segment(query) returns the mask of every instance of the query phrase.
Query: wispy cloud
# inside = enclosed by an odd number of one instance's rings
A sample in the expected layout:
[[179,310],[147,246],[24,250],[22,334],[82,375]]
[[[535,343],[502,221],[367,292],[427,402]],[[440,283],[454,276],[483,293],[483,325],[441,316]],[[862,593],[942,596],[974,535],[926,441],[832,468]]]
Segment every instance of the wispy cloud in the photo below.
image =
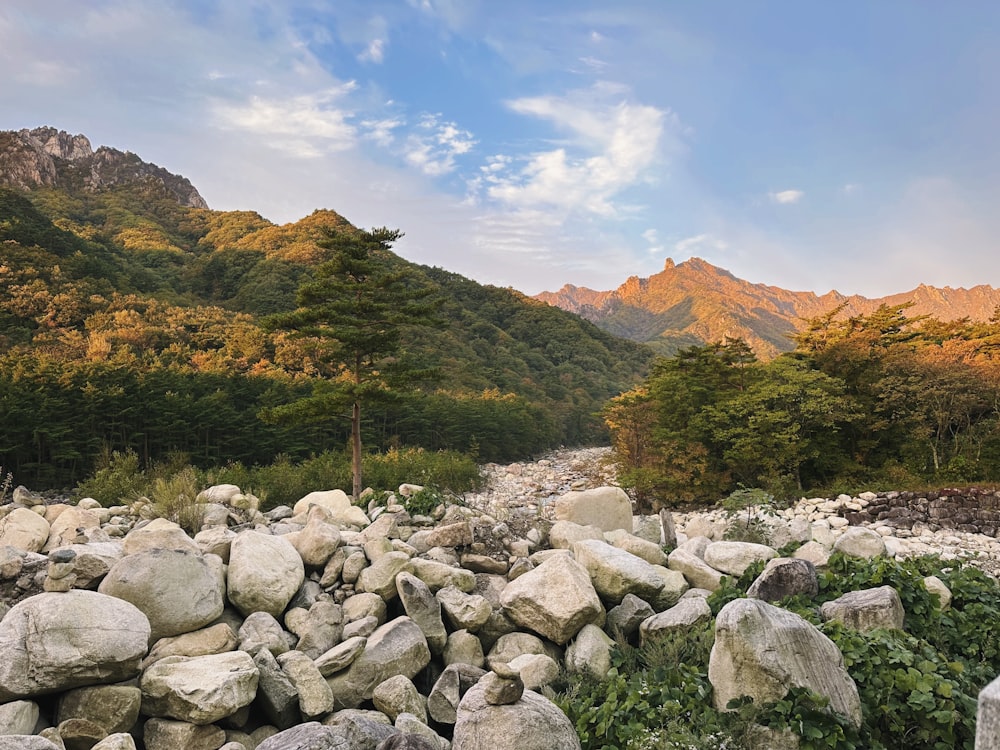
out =
[[380,65],[384,60],[386,43],[385,39],[377,38],[371,41],[368,46],[357,58],[364,62],[372,62]]
[[589,89],[560,96],[527,97],[510,101],[508,105],[514,112],[547,120],[569,137],[565,145],[532,153],[521,162],[522,166],[497,177],[487,189],[488,196],[511,207],[546,206],[568,212],[581,211],[601,216],[616,216],[620,209],[615,200],[623,190],[644,180],[646,171],[661,154],[661,140],[667,123],[677,126],[676,118],[671,112],[646,105],[632,103],[626,100],[627,89],[613,84],[600,84]]
[[769,193],[769,197],[772,202],[779,204],[793,204],[798,203],[805,195],[804,191],[791,189],[782,191]]
[[365,120],[360,123],[365,138],[373,141],[380,146],[385,147],[391,146],[395,140],[394,131],[399,128],[405,125],[405,120],[398,117],[394,117],[376,120]]
[[353,113],[334,104],[356,86],[350,82],[342,86],[313,94],[306,94],[283,99],[254,96],[242,103],[216,102],[213,109],[216,123],[219,127],[246,132],[254,135],[267,137],[271,145],[302,157],[312,157],[322,153],[350,149],[357,141],[357,130],[349,121]]
[[404,157],[407,162],[428,176],[440,176],[456,170],[456,157],[468,153],[477,143],[471,132],[461,129],[454,122],[441,120],[439,115],[426,114],[421,117],[416,130],[406,138]]
[[727,242],[709,233],[704,233],[685,238],[675,243],[674,248],[679,255],[689,256],[699,252],[722,250],[726,250],[729,246]]

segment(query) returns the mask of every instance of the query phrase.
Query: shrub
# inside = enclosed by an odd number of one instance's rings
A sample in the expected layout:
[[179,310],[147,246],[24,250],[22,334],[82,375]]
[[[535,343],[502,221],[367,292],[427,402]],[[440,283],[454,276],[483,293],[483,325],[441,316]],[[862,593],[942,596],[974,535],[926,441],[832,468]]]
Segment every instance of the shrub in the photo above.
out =
[[78,497],[92,497],[105,507],[133,501],[147,492],[149,481],[145,473],[140,467],[138,453],[130,449],[123,452],[116,451],[103,453],[94,474],[80,483],[73,493]]
[[194,467],[188,466],[168,477],[159,476],[153,480],[149,495],[154,511],[158,517],[173,521],[190,533],[197,533],[200,529],[203,512],[202,504],[195,502],[200,490],[198,477]]

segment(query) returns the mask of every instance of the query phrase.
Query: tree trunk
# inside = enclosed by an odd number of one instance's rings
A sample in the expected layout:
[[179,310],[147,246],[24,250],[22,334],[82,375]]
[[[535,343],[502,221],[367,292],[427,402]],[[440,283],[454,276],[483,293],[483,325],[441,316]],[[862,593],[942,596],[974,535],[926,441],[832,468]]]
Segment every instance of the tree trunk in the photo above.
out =
[[360,406],[360,402],[354,401],[352,409],[351,427],[352,447],[352,463],[353,497],[356,502],[360,497],[362,489],[362,456]]

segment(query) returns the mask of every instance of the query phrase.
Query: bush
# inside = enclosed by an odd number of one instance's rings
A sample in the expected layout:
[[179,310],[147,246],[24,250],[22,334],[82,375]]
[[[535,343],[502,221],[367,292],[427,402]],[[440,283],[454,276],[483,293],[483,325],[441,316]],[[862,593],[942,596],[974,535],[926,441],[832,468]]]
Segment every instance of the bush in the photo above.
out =
[[202,504],[195,502],[200,491],[198,474],[193,467],[188,466],[167,477],[162,476],[154,478],[149,494],[153,509],[157,516],[175,522],[191,534],[195,534],[200,530],[203,513]]
[[92,497],[105,507],[131,502],[148,492],[149,480],[140,466],[140,461],[136,452],[132,450],[122,452],[116,451],[102,454],[97,469],[92,476],[81,482],[74,491],[75,497]]

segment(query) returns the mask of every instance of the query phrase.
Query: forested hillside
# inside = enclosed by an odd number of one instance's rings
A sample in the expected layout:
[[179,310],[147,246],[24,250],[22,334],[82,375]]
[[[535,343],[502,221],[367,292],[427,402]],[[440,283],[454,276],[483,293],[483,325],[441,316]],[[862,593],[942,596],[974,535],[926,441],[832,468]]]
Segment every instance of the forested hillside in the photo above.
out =
[[826,495],[847,491],[950,486],[955,483],[1000,482],[1000,316],[980,323],[965,319],[948,322],[911,314],[910,304],[885,305],[866,315],[846,316],[841,308],[811,319],[795,341],[795,350],[767,362],[758,361],[748,344],[738,339],[682,349],[676,356],[659,360],[643,385],[614,399],[605,412],[618,458],[628,470],[620,477],[652,505],[716,499],[741,488],[762,488],[784,499],[800,497],[803,492]]
[[[346,219],[323,209],[294,224],[277,226],[253,212],[221,212],[181,205],[160,181],[143,179],[102,189],[37,187],[31,191],[0,189],[0,450],[0,463],[24,484],[66,487],[90,473],[101,455],[132,449],[147,463],[180,454],[198,466],[267,463],[277,455],[299,458],[346,446],[347,424],[337,415],[304,426],[265,421],[267,410],[309,394],[318,372],[302,342],[260,325],[267,315],[295,308],[295,291],[325,257],[319,242],[329,233],[355,231]],[[607,399],[637,383],[651,359],[648,349],[605,333],[581,319],[510,290],[484,286],[440,269],[416,266],[391,253],[383,259],[441,295],[443,326],[412,335],[405,345],[407,356],[437,372],[415,394],[367,413],[365,443],[375,449],[401,445],[473,451],[481,460],[517,459],[553,446],[606,439],[597,413]]]

